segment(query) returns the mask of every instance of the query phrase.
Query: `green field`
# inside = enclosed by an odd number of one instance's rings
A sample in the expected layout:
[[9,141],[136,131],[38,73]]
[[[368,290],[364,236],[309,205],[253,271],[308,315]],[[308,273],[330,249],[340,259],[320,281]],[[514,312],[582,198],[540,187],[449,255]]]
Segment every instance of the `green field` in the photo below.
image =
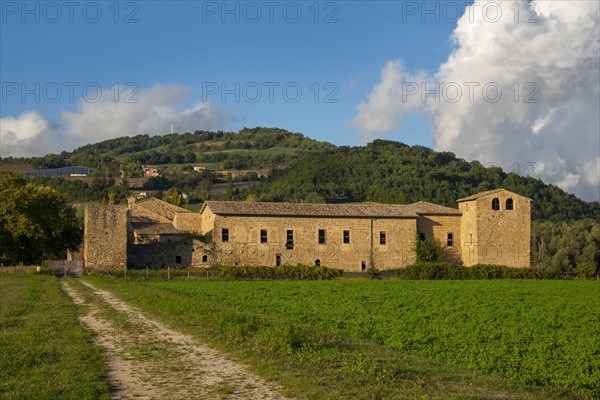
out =
[[76,307],[61,289],[59,279],[45,275],[13,275],[0,277],[0,399],[110,399],[110,389],[105,380],[106,369],[104,359],[99,349],[91,343],[92,334],[80,326]]
[[[242,347],[252,363],[287,369],[293,376],[275,376],[293,386],[295,378],[304,387],[327,386],[328,397],[316,389],[312,398],[332,398],[350,393],[356,398],[486,398],[510,395],[516,398],[586,398],[600,395],[600,285],[593,281],[327,281],[321,282],[275,281],[261,282],[185,281],[135,283],[121,280],[95,278],[95,282],[183,329],[207,337],[224,346]],[[341,388],[335,383],[349,373],[353,383]],[[464,391],[470,384],[479,387],[472,394]],[[422,386],[415,388],[415,382],[424,382],[425,393]]]

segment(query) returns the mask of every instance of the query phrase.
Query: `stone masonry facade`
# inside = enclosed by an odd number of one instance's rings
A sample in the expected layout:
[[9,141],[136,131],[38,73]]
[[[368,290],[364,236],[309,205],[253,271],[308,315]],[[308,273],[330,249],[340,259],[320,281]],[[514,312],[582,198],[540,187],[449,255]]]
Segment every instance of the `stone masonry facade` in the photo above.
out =
[[398,205],[368,203],[356,204],[304,204],[207,201],[199,212],[195,213],[156,199],[131,200],[128,206],[90,206],[86,208],[85,221],[84,258],[87,268],[109,269],[170,267],[174,268],[205,267],[214,265],[249,266],[318,265],[350,271],[362,271],[372,268],[384,270],[410,265],[415,262],[415,240],[433,238],[442,246],[447,261],[461,265],[491,264],[515,267],[530,267],[530,199],[503,189],[480,193],[458,200],[458,208],[450,208],[426,202]]

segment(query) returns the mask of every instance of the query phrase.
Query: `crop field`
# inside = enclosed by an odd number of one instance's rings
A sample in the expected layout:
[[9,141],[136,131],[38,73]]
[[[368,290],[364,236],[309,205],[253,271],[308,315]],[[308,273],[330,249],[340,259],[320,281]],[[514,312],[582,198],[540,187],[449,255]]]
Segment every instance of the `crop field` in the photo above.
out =
[[[127,282],[119,279],[93,278],[95,283],[188,332],[194,332],[222,346],[247,350],[243,356],[267,370],[278,380],[307,387],[325,386],[330,397],[317,390],[307,398],[334,398],[342,394],[352,398],[505,398],[594,398],[600,395],[600,284],[594,281],[505,280],[489,281],[261,281],[257,282],[215,281]],[[465,387],[479,388],[470,393]],[[344,387],[338,383],[346,377]],[[283,370],[274,373],[275,367]]]

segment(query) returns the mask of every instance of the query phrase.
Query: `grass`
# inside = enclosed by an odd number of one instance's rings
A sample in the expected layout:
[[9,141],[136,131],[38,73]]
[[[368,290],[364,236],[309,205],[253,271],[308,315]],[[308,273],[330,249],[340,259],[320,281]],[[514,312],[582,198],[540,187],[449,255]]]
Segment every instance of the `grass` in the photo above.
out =
[[0,276],[0,399],[110,399],[110,388],[105,379],[106,370],[103,357],[99,348],[92,344],[92,334],[79,325],[77,308],[61,289],[59,279],[46,275]]
[[[217,281],[167,282],[134,282],[107,277],[86,277],[95,283],[179,330],[198,337],[248,363],[264,377],[280,382],[289,396],[305,399],[410,399],[414,398],[463,399],[510,398],[519,399],[560,399],[589,398],[595,395],[598,382],[597,341],[598,308],[594,282],[515,281],[421,282],[392,281],[276,282],[229,282]],[[561,373],[564,368],[570,369],[571,381]],[[544,379],[530,379],[532,371]],[[577,345],[567,346],[565,339],[569,338]],[[478,364],[477,360],[488,360],[490,364]],[[551,358],[544,356],[543,351],[550,351]],[[528,348],[539,339],[541,344]],[[498,332],[498,323],[506,328]],[[506,372],[517,370],[517,376]],[[529,378],[520,379],[518,372]]]

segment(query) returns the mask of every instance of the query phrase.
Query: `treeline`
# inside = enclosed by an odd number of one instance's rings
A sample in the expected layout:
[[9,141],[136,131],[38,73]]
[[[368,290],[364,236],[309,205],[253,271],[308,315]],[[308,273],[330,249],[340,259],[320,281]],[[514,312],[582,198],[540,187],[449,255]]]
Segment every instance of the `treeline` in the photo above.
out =
[[553,185],[546,184],[539,179],[508,173],[497,167],[486,167],[476,161],[468,162],[449,152],[437,152],[422,146],[410,146],[396,142],[377,140],[364,147],[341,147],[318,154],[305,153],[292,167],[282,170],[276,170],[268,180],[251,190],[256,199],[265,201],[316,202],[354,202],[369,201],[387,203],[410,203],[424,200],[451,207],[456,207],[456,200],[479,192],[502,187],[533,199],[531,219],[538,220],[562,221],[590,218],[600,221],[600,206],[598,202],[587,203]]
[[26,165],[33,169],[58,168],[68,166],[82,166],[97,169],[97,175],[106,177],[115,176],[129,164],[154,164],[158,165],[173,164],[180,164],[211,161],[202,155],[206,152],[217,152],[234,149],[247,150],[261,150],[277,147],[297,149],[301,151],[318,151],[334,148],[331,144],[317,141],[306,137],[299,133],[294,133],[278,128],[244,128],[237,132],[214,132],[198,130],[192,133],[158,135],[154,136],[144,135],[117,138],[83,146],[71,152],[64,151],[59,154],[50,154],[42,157],[24,158],[9,157],[0,159],[0,163],[8,165]]
[[41,185],[52,188],[61,194],[71,203],[84,202],[107,202],[110,200],[114,202],[120,200],[126,199],[130,192],[126,180],[122,185],[116,184],[115,178],[94,178],[90,185],[81,181],[68,181],[61,178],[43,177],[37,177],[31,181],[36,185]]
[[600,265],[600,223],[591,219],[566,222],[543,222],[533,221],[532,225],[531,258],[532,267],[537,267],[553,273],[562,274],[585,274],[587,270],[592,274]]

